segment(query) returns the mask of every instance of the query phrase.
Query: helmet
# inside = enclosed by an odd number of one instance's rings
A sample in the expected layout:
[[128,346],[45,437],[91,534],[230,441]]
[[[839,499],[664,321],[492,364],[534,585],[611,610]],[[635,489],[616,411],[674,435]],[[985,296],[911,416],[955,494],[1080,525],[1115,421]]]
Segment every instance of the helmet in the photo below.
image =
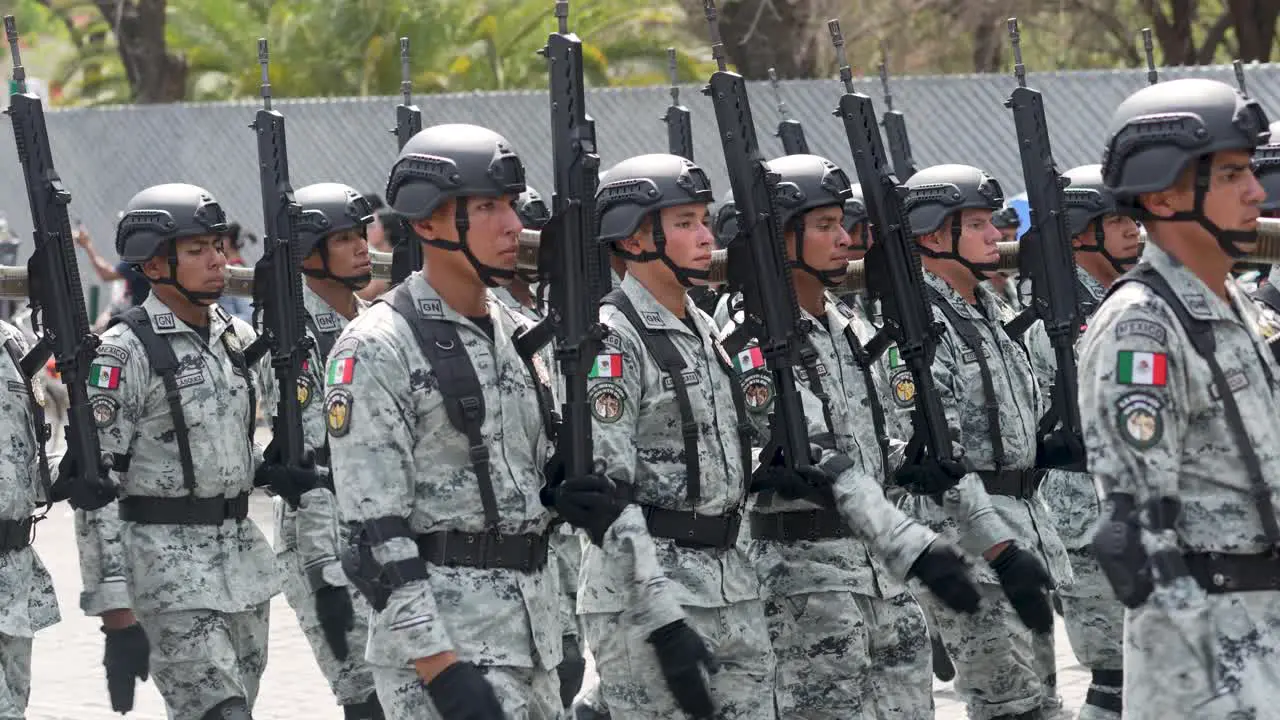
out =
[[1005,207],[993,213],[992,222],[995,227],[1002,230],[1009,229],[1017,229],[1020,225],[1020,219],[1018,213],[1017,208],[1010,206]]
[[140,264],[160,254],[166,249],[168,241],[189,237],[220,234],[227,231],[227,222],[223,210],[211,193],[198,186],[181,183],[155,185],[138,192],[129,202],[118,222],[115,243],[117,253],[122,261],[133,264]]
[[645,216],[665,208],[694,203],[712,203],[714,197],[708,177],[698,165],[680,156],[669,154],[651,154],[633,157],[617,164],[602,176],[596,199],[599,222],[599,241],[614,242],[631,236],[640,225]]
[[1272,139],[1269,144],[1258,148],[1254,154],[1254,170],[1267,195],[1260,208],[1263,212],[1274,213],[1280,211],[1280,120],[1271,124],[1270,129]]
[[427,217],[445,200],[456,197],[483,196],[495,197],[507,194],[520,194],[526,189],[523,163],[504,137],[486,128],[467,124],[445,124],[423,129],[406,142],[392,168],[385,193],[388,204],[399,214],[411,221]]
[[295,199],[302,209],[301,215],[295,229],[299,246],[299,257],[307,257],[328,235],[356,228],[362,229],[373,221],[374,217],[372,205],[364,195],[349,186],[338,183],[317,183],[298,189],[295,193]]
[[1001,209],[1004,198],[999,183],[984,171],[969,165],[948,164],[930,167],[917,172],[903,184],[909,189],[904,203],[908,216],[908,223],[913,236],[920,237],[936,231],[942,227],[947,217],[964,209],[986,209],[994,211]]
[[1206,79],[1178,79],[1151,85],[1130,95],[1114,112],[1107,133],[1108,139],[1102,160],[1102,174],[1106,185],[1115,195],[1119,204],[1133,206],[1139,194],[1160,191],[1172,186],[1191,160],[1225,150],[1251,150],[1268,142],[1270,135],[1266,116],[1260,105],[1225,83]]
[[825,158],[809,154],[797,154],[780,157],[767,163],[768,170],[779,175],[773,197],[779,226],[784,228],[794,220],[801,218],[806,212],[820,207],[835,206],[843,207],[846,201],[851,197],[850,182],[843,170]]
[[1097,164],[1075,167],[1062,176],[1071,181],[1064,191],[1064,209],[1068,234],[1073,237],[1085,231],[1091,222],[1100,217],[1120,212],[1114,195],[1105,185],[1102,174],[1102,166]]
[[738,215],[731,191],[726,195],[724,200],[715,211],[713,219],[713,230],[719,247],[725,248],[736,238],[739,228]]
[[847,232],[851,232],[857,225],[868,221],[868,214],[862,190],[860,184],[851,184],[849,197],[844,201],[844,213],[843,226]]
[[540,230],[551,220],[551,214],[549,209],[539,193],[531,187],[526,187],[516,201],[516,211],[525,227],[532,230]]

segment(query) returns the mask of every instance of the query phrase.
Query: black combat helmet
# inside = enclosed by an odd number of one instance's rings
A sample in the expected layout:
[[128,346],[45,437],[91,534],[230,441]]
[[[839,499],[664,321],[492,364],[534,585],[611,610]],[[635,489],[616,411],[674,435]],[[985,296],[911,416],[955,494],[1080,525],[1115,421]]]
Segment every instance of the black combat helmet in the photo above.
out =
[[852,235],[855,228],[859,228],[857,236],[852,237],[855,249],[865,251],[870,249],[870,221],[863,192],[859,183],[852,183],[850,187],[850,195],[844,204],[844,210],[843,225],[846,231]]
[[680,156],[669,154],[650,154],[638,156],[622,161],[604,173],[596,195],[600,242],[616,243],[633,235],[647,216],[651,220],[656,251],[632,254],[622,250],[615,244],[613,251],[636,263],[660,260],[669,267],[679,280],[688,287],[695,280],[709,279],[709,272],[676,266],[665,253],[666,240],[661,221],[661,209],[690,204],[708,204],[715,201],[708,176],[697,164]]
[[1256,239],[1254,231],[1221,230],[1204,215],[1204,195],[1208,191],[1213,153],[1234,150],[1251,151],[1269,141],[1268,120],[1260,105],[1225,83],[1206,79],[1178,79],[1149,86],[1129,96],[1114,112],[1107,133],[1108,138],[1102,160],[1102,172],[1106,186],[1115,194],[1118,205],[1134,208],[1143,219],[1148,216],[1137,204],[1138,195],[1169,189],[1192,161],[1196,161],[1194,210],[1175,213],[1162,221],[1195,221],[1215,236],[1225,252],[1235,258],[1245,253],[1238,244]]
[[[903,184],[909,189],[904,204],[908,214],[908,223],[913,237],[919,238],[942,229],[947,218],[958,214],[967,209],[982,209],[996,212],[1002,208],[1004,200],[1003,192],[997,180],[981,169],[969,165],[947,164],[930,167],[916,172]],[[985,279],[998,269],[998,263],[973,263],[958,254],[958,243],[963,229],[961,223],[957,221],[951,224],[952,246],[950,252],[939,252],[920,246],[919,251],[926,256],[956,260],[969,269],[980,279]]]
[[844,171],[827,159],[811,154],[796,154],[777,158],[766,163],[769,171],[779,175],[774,190],[773,202],[780,228],[794,230],[797,244],[797,259],[795,266],[811,274],[827,285],[834,286],[845,274],[845,269],[821,270],[812,267],[804,259],[803,246],[805,230],[804,215],[811,210],[833,206],[840,208],[843,213],[846,201],[851,197],[850,182]]
[[173,241],[185,238],[226,233],[228,226],[224,211],[210,192],[198,186],[182,183],[171,183],[153,186],[140,191],[130,200],[118,221],[115,242],[115,248],[121,260],[132,265],[140,265],[154,257],[167,254],[170,271],[169,277],[151,281],[152,283],[172,285],[189,300],[196,303],[215,300],[222,292],[191,291],[177,283],[177,254],[173,250]]
[[1107,188],[1103,179],[1101,165],[1093,164],[1073,168],[1062,175],[1071,183],[1064,190],[1064,211],[1068,235],[1073,238],[1085,232],[1092,222],[1094,229],[1094,244],[1081,244],[1080,251],[1100,253],[1117,272],[1125,272],[1136,263],[1138,256],[1119,258],[1112,256],[1105,246],[1105,230],[1101,220],[1109,215],[1128,214],[1129,210],[1120,208],[1113,193]]
[[736,239],[739,229],[739,220],[737,210],[733,198],[732,191],[726,193],[725,198],[714,211],[712,223],[712,228],[719,248],[726,248]]
[[532,230],[541,230],[551,219],[550,210],[540,194],[533,187],[527,187],[519,196],[516,202],[516,210],[525,228]]
[[301,270],[312,277],[332,278],[354,289],[366,287],[370,279],[370,273],[350,277],[334,275],[329,267],[328,246],[324,239],[334,234],[355,229],[364,234],[366,227],[374,220],[374,209],[367,197],[350,186],[338,183],[317,183],[298,189],[295,193],[295,200],[301,207],[301,214],[295,226],[296,235],[299,246],[299,257],[305,258],[318,249],[323,269],[319,271],[306,269]]
[[1255,172],[1267,195],[1260,208],[1264,212],[1270,215],[1280,214],[1280,120],[1270,124],[1271,139],[1268,144],[1257,149],[1254,154],[1254,166]]

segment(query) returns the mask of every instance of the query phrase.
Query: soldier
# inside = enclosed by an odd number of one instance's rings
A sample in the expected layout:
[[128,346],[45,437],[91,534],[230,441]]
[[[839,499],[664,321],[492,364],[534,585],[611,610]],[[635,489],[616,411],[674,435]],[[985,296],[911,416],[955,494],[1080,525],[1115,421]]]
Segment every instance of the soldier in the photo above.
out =
[[[325,485],[290,492],[275,499],[276,558],[284,570],[284,593],[347,720],[382,719],[382,713],[364,655],[369,611],[366,599],[350,589],[338,559],[350,532],[339,519],[331,481]],[[294,195],[303,212],[295,225],[304,278],[302,297],[305,309],[307,333],[314,343],[299,379],[296,391],[303,411],[304,446],[315,454],[316,465],[326,469],[330,466],[322,394],[324,361],[344,327],[368,305],[355,294],[371,280],[371,266],[365,232],[374,215],[367,199],[351,187],[336,183],[318,183],[298,189]],[[263,409],[275,423],[275,383],[264,377]]]
[[[944,464],[954,488],[899,476],[916,494],[907,499],[914,515],[950,539],[955,538],[973,558],[987,561],[976,572],[984,602],[978,614],[963,615],[941,606],[926,594],[917,598],[931,610],[957,670],[956,685],[975,720],[1040,718],[1040,705],[1052,695],[1047,683],[1053,671],[1035,659],[1032,632],[1044,634],[1052,631],[1053,615],[1047,594],[1055,577],[1070,578],[1063,546],[1036,491],[1041,468],[1080,460],[1084,452],[1061,433],[1053,433],[1048,444],[1038,442],[1037,424],[1048,407],[1026,351],[1005,333],[1002,324],[1013,316],[981,282],[996,270],[999,233],[990,220],[1003,201],[998,182],[976,167],[943,164],[917,172],[907,181],[909,224],[917,242],[935,320],[945,327],[931,369],[950,424],[959,431],[958,442],[965,452],[965,470]],[[904,413],[913,407],[914,386],[907,368],[891,354],[891,382],[897,407]],[[931,496],[945,490],[941,506]]]
[[714,239],[708,224],[712,190],[703,169],[677,155],[653,154],[626,159],[606,172],[597,195],[601,240],[627,262],[622,285],[606,297],[600,318],[610,331],[588,381],[598,475],[563,480],[555,501],[562,516],[591,535],[579,581],[578,610],[600,677],[601,691],[614,720],[692,716],[731,720],[775,717],[772,699],[774,664],[756,575],[745,553],[736,545],[750,464],[750,429],[745,424],[742,398],[710,319],[688,299],[687,288],[707,281]]
[[[1015,312],[1019,312],[1026,307],[1019,294],[1018,281],[1003,273],[992,273],[987,281],[997,298]],[[1016,208],[1007,206],[993,213],[992,224],[1001,232],[1001,241],[1016,241],[1020,222]]]
[[40,430],[44,425],[40,391],[21,369],[20,360],[29,348],[21,331],[7,322],[0,321],[0,339],[5,349],[5,359],[0,361],[0,373],[7,388],[0,397],[0,475],[4,479],[0,492],[0,718],[24,719],[30,692],[32,645],[34,633],[59,622],[60,615],[51,577],[31,543],[34,525],[44,516],[34,514],[38,505],[46,505],[52,501],[50,470]]
[[1183,78],[1151,86],[1131,95],[1112,113],[1102,173],[1119,206],[1136,212],[1149,233],[1140,264],[1114,284],[1092,319],[1080,349],[1080,402],[1090,469],[1105,497],[1107,517],[1094,540],[1098,561],[1127,611],[1124,626],[1124,716],[1137,719],[1179,717],[1265,717],[1274,715],[1280,629],[1280,540],[1273,497],[1280,468],[1276,364],[1254,328],[1258,308],[1244,297],[1229,274],[1235,260],[1256,247],[1256,220],[1265,194],[1250,166],[1254,149],[1268,141],[1267,119],[1260,105],[1222,82]]
[[539,500],[543,465],[551,453],[547,434],[550,378],[540,362],[519,356],[512,338],[530,323],[498,302],[490,290],[513,278],[521,223],[513,205],[525,188],[523,164],[504,138],[481,126],[450,124],[425,128],[406,143],[390,173],[386,195],[391,208],[408,220],[424,251],[424,266],[348,325],[331,353],[326,374],[326,414],[341,517],[356,525],[343,568],[374,607],[367,653],[382,707],[390,720],[434,718],[492,720],[509,717],[551,720],[560,710],[554,670],[562,658],[558,576],[547,560],[551,515]]
[[[1253,159],[1255,172],[1266,194],[1266,199],[1258,206],[1263,217],[1280,217],[1280,120],[1270,125],[1271,141],[1256,150]],[[1252,294],[1263,309],[1263,321],[1260,328],[1273,350],[1273,354],[1280,353],[1280,319],[1280,265],[1273,265],[1268,276]]]
[[189,184],[164,184],[142,190],[131,199],[117,227],[116,253],[146,274],[153,291],[142,304],[127,311],[105,332],[89,375],[90,397],[103,453],[112,453],[122,492],[116,518],[105,510],[90,514],[80,532],[85,611],[131,606],[151,643],[150,667],[171,719],[248,720],[266,661],[270,599],[279,588],[271,547],[247,514],[253,484],[314,484],[315,471],[266,462],[255,468],[255,379],[243,351],[255,337],[251,328],[214,304],[224,288],[225,259],[217,237],[227,226],[221,207],[206,190]]
[[[779,227],[783,229],[796,296],[809,331],[805,341],[817,357],[810,365],[795,368],[812,440],[822,449],[820,463],[802,476],[765,465],[755,472],[750,489],[758,493],[749,517],[751,543],[749,552],[763,586],[770,638],[777,658],[775,705],[781,717],[810,720],[931,718],[934,706],[929,644],[923,615],[902,581],[909,577],[923,583],[944,604],[959,612],[976,612],[979,598],[960,553],[889,502],[882,487],[891,454],[900,460],[901,441],[890,441],[889,433],[901,435],[896,423],[887,423],[881,399],[889,390],[883,368],[870,357],[863,344],[875,333],[857,313],[826,291],[840,282],[855,251],[850,235],[843,229],[850,183],[842,170],[826,159],[808,154],[784,156],[769,162],[769,170],[780,177],[775,202]],[[739,377],[744,388],[763,388],[768,399],[760,405],[747,404],[760,437],[766,437],[775,386],[754,338],[736,338],[737,328],[727,328],[722,340],[732,348],[750,339],[737,356],[745,370]]]

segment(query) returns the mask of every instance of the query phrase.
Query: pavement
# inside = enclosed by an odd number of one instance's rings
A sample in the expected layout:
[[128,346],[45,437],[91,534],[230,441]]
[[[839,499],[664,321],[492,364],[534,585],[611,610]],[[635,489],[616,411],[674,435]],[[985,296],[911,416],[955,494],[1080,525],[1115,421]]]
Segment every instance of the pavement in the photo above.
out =
[[[77,601],[81,588],[72,516],[66,505],[58,505],[39,526],[35,546],[53,576],[63,621],[37,634],[34,645],[32,693],[27,718],[31,720],[103,720],[122,717],[110,710],[102,666],[102,637],[97,619],[83,616]],[[292,612],[280,595],[272,601],[269,657],[254,715],[260,720],[338,720],[343,716],[319,671]],[[1089,675],[1073,656],[1060,621],[1056,630],[1059,689],[1065,703],[1060,718],[1075,717],[1088,688]],[[134,711],[127,716],[128,720],[162,720],[166,717],[161,697],[151,682],[139,686]],[[950,684],[935,684],[936,719],[961,720],[966,717],[962,703]],[[268,498],[255,496],[251,505],[251,516],[271,537],[271,507]],[[588,682],[592,682],[593,670],[588,665]]]

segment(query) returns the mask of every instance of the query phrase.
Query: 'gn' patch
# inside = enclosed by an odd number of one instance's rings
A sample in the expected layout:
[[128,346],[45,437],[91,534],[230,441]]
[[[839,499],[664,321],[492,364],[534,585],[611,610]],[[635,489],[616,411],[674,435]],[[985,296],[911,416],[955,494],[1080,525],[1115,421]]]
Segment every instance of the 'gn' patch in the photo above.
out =
[[604,423],[612,423],[620,419],[626,402],[626,394],[622,387],[613,383],[602,383],[594,387],[589,394],[588,399],[592,414],[595,419]]
[[164,313],[153,316],[154,325],[157,329],[166,330],[173,329],[176,327],[175,316],[171,313]]
[[424,317],[440,319],[444,316],[442,301],[438,299],[423,299],[418,301],[418,313]]
[[912,375],[908,372],[903,372],[895,376],[892,381],[893,390],[895,402],[899,407],[907,408],[913,405],[916,394],[916,387]]
[[114,423],[118,413],[119,407],[119,403],[110,397],[99,395],[93,398],[90,402],[92,414],[97,427],[101,428],[106,427]]
[[303,409],[307,408],[312,400],[315,389],[315,384],[309,374],[302,374],[298,376],[297,391],[297,397],[299,404]]
[[325,402],[326,425],[330,436],[337,437],[345,436],[349,432],[353,400],[352,394],[348,390],[339,389],[330,391]]
[[1161,440],[1163,432],[1163,421],[1161,413],[1163,402],[1156,396],[1143,392],[1132,392],[1121,397],[1116,401],[1117,411],[1117,426],[1121,436],[1127,443],[1139,449],[1148,449],[1154,446]]
[[326,312],[315,316],[315,321],[317,329],[321,332],[328,333],[335,332],[338,328],[338,321],[335,313],[331,312]]
[[774,389],[772,377],[769,373],[758,373],[747,376],[742,382],[742,388],[748,412],[759,413],[766,412],[770,409],[774,395]]

